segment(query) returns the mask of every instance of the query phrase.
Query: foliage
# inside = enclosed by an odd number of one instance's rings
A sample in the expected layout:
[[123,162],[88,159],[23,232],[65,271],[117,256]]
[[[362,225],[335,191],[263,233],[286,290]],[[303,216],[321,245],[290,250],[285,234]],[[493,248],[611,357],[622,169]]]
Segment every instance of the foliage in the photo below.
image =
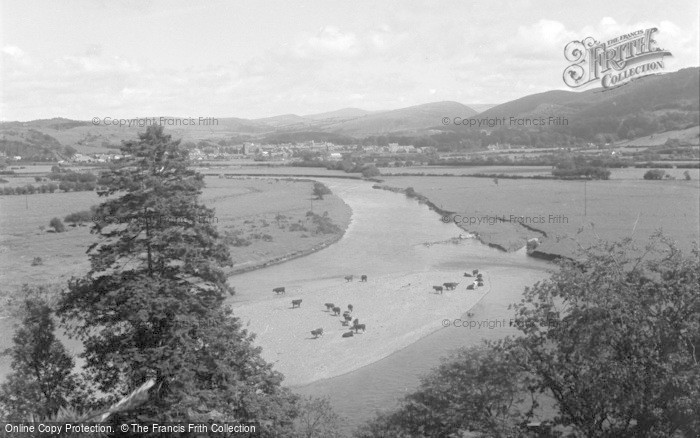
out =
[[313,194],[316,198],[317,199],[322,200],[324,195],[328,195],[332,193],[330,189],[326,186],[323,184],[319,182],[315,182],[313,188]]
[[299,414],[296,419],[295,424],[295,438],[341,438],[344,436],[338,431],[343,420],[338,416],[333,409],[328,398],[323,398],[305,397],[299,401]]
[[49,225],[50,227],[54,228],[55,232],[61,233],[60,232],[65,232],[65,227],[63,223],[60,218],[55,217],[50,220]]
[[580,261],[562,260],[560,268],[551,278],[526,289],[522,301],[515,306],[517,326],[524,335],[515,341],[513,349],[521,367],[535,377],[537,389],[554,397],[560,413],[554,423],[572,427],[585,437],[669,437],[679,433],[688,436],[700,429],[700,367],[697,360],[700,347],[700,257],[697,247],[686,257],[663,237],[656,236],[643,253],[633,246],[630,239],[612,243],[601,243],[582,252]]
[[522,407],[527,405],[526,401],[528,380],[509,351],[495,346],[480,346],[461,350],[443,361],[439,367],[422,379],[419,388],[405,398],[398,409],[393,412],[381,414],[359,430],[356,436],[360,438],[391,437],[411,437],[456,436],[469,431],[482,432],[488,436],[505,437],[518,436],[518,424],[527,419],[530,412],[521,412]]
[[64,221],[74,226],[81,225],[86,222],[90,222],[92,220],[93,216],[92,212],[88,210],[84,210],[86,211],[81,211],[72,213],[68,215],[64,218]]
[[[156,380],[152,395],[139,409],[115,416],[114,421],[179,421],[205,419],[237,421],[260,421],[263,425],[263,436],[278,436],[292,424],[295,397],[281,385],[282,376],[260,358],[260,350],[252,345],[253,336],[247,333],[222,301],[234,291],[227,285],[223,267],[232,265],[229,252],[210,220],[194,220],[214,217],[214,211],[197,202],[204,184],[203,176],[189,168],[188,153],[158,126],[149,126],[136,142],[125,142],[121,150],[128,158],[112,164],[100,177],[104,196],[113,195],[97,208],[97,217],[118,217],[118,224],[97,221],[92,228],[101,240],[88,249],[92,269],[85,277],[71,280],[59,303],[58,312],[64,322],[83,342],[86,374],[103,392],[115,398],[150,379]],[[185,220],[160,220],[165,217]]]
[[665,171],[660,169],[651,169],[646,172],[643,177],[646,180],[659,180],[663,179],[665,175]]
[[371,178],[382,175],[381,174],[381,173],[377,167],[373,165],[368,165],[363,168],[361,174],[362,172],[363,177],[367,178]]
[[32,261],[31,266],[39,266],[43,265],[43,259],[40,257],[34,257]]
[[31,414],[42,417],[51,415],[63,407],[68,406],[75,390],[75,379],[72,375],[73,361],[63,346],[54,336],[54,323],[51,316],[51,311],[47,303],[39,299],[28,298],[24,302],[21,311],[23,315],[21,324],[13,335],[13,346],[4,353],[11,357],[11,365],[12,371],[0,388],[0,411],[4,420],[26,420]]

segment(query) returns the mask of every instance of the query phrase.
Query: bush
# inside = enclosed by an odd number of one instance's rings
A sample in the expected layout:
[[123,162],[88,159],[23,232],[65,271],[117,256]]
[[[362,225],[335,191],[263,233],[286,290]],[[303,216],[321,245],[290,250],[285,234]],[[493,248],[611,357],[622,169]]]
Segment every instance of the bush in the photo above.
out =
[[43,259],[40,257],[34,257],[32,261],[31,266],[38,266],[43,265]]
[[85,222],[91,221],[93,215],[92,215],[91,211],[83,211],[72,213],[65,217],[64,220],[66,223],[70,223],[72,226],[81,225]]
[[416,197],[416,193],[413,187],[409,187],[405,189],[405,193],[407,197],[412,198]]
[[685,180],[691,180],[691,177],[688,171],[685,171],[683,174]]
[[373,165],[368,165],[362,169],[362,173],[363,177],[367,178],[371,178],[382,175],[381,174],[381,173],[377,167]]
[[65,227],[63,223],[59,218],[55,217],[53,218],[52,218],[49,224],[50,227],[54,228],[55,232],[59,233],[65,231]]
[[330,194],[332,193],[330,189],[323,184],[315,181],[313,190],[313,194],[317,199],[322,200],[324,195]]
[[665,171],[660,169],[651,169],[644,174],[643,178],[646,180],[659,180],[663,179],[665,175]]

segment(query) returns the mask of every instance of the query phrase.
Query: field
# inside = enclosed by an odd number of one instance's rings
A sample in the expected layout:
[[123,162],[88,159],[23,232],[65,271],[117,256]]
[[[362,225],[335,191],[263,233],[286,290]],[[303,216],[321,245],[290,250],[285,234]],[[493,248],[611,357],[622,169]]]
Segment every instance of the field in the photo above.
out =
[[[578,242],[585,245],[595,240],[596,236],[608,240],[631,236],[643,240],[659,229],[677,241],[686,250],[695,242],[700,240],[699,206],[697,202],[700,186],[697,178],[691,181],[677,180],[652,181],[624,179],[605,181],[512,180],[502,178],[497,184],[489,178],[420,177],[386,177],[384,184],[399,188],[413,187],[416,192],[426,197],[439,208],[460,215],[453,218],[465,230],[476,233],[482,241],[511,250],[524,246],[528,238],[539,238],[541,244],[537,249],[542,252],[571,256]],[[547,234],[526,228],[521,223]],[[505,222],[493,218],[505,218]]]
[[[208,206],[215,208],[220,233],[238,233],[239,237],[250,242],[249,246],[230,246],[236,269],[244,269],[303,254],[319,246],[339,238],[341,234],[313,234],[316,230],[306,217],[306,212],[311,210],[320,215],[327,211],[332,222],[339,226],[341,233],[350,221],[351,210],[335,195],[326,196],[323,200],[311,200],[313,182],[258,179],[230,179],[206,178],[208,186],[201,197]],[[88,209],[102,201],[93,191],[0,197],[0,281],[3,295],[14,292],[23,284],[64,284],[71,276],[85,274],[90,267],[85,251],[95,240],[88,227],[66,227],[67,232],[55,233],[48,228],[49,220],[54,217],[63,218],[70,213]],[[297,227],[298,231],[289,231],[290,224],[304,222]],[[31,264],[37,256],[42,258],[40,264]],[[278,214],[284,216],[277,221]],[[271,237],[263,239],[264,234]]]

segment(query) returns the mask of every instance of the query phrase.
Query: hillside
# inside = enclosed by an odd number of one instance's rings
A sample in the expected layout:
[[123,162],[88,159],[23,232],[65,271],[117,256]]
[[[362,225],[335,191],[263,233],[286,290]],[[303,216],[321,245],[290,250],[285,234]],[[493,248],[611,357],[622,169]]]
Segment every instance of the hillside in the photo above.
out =
[[477,117],[506,117],[529,118],[555,116],[567,117],[569,126],[553,128],[560,132],[583,138],[592,139],[598,134],[614,134],[620,139],[629,139],[667,131],[684,129],[697,125],[700,106],[700,68],[688,68],[673,73],[644,77],[612,90],[606,90],[599,88],[580,92],[555,90],[528,96],[497,106],[482,113]]

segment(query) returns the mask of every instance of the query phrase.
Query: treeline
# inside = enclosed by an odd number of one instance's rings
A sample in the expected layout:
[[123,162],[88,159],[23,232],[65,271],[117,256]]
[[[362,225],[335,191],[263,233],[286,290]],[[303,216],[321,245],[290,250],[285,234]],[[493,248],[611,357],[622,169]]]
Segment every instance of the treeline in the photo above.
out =
[[52,166],[52,172],[44,178],[40,177],[35,177],[36,183],[49,180],[59,182],[52,182],[35,186],[31,184],[17,187],[4,187],[0,190],[0,194],[5,195],[20,195],[42,193],[54,193],[58,190],[63,192],[92,191],[96,189],[97,185],[97,178],[94,174],[87,172],[82,172],[66,171],[56,166]]

